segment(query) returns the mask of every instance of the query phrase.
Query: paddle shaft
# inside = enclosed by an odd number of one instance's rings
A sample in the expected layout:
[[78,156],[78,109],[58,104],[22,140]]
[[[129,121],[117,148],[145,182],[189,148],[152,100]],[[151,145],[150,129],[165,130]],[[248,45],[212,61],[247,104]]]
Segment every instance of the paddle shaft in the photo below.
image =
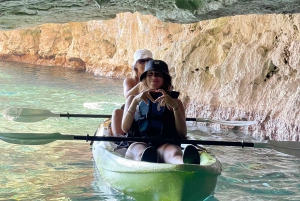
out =
[[248,147],[259,148],[263,148],[274,149],[280,152],[300,157],[300,142],[296,141],[275,141],[269,140],[265,143],[257,142],[259,143],[240,141],[242,142],[220,141],[192,140],[184,139],[183,140],[177,139],[170,139],[150,138],[128,137],[101,136],[92,136],[70,135],[66,135],[58,133],[0,133],[0,139],[6,142],[15,144],[30,145],[38,145],[47,144],[53,142],[57,140],[74,140],[97,141],[110,141],[114,142],[119,141],[142,142],[153,142],[178,144],[194,144],[224,146]]
[[[6,118],[17,122],[21,122],[30,123],[44,120],[51,117],[65,117],[69,118],[72,117],[93,118],[111,118],[112,116],[113,115],[97,114],[72,114],[68,113],[64,114],[59,114],[53,113],[49,110],[38,109],[24,108],[17,108],[11,107],[4,110],[3,115]],[[257,124],[257,122],[253,121],[236,121],[218,120],[206,118],[186,118],[186,121],[202,122],[213,123],[230,126],[247,126],[255,124]]]
[[99,114],[101,115],[93,114],[72,114],[66,113],[68,114],[59,114],[60,117],[68,117],[66,118],[75,117],[90,118],[111,118],[111,115],[103,115]]
[[[247,126],[252,125],[258,123],[254,121],[233,121],[217,120],[206,118],[192,118],[188,117],[187,116],[186,121],[202,122],[211,123],[215,123],[223,125],[232,126]],[[59,114],[60,117],[68,117],[66,118],[75,117],[92,118],[110,118],[113,116],[111,115],[104,115],[98,114],[100,115],[94,114],[72,114],[66,113],[68,114]]]
[[[250,121],[244,121],[238,122],[240,121],[234,121],[232,122],[230,121],[214,120],[206,118],[193,118],[187,117],[186,120],[187,121],[205,122],[210,123],[217,123],[225,125],[234,126],[244,126],[249,125],[257,123],[256,122]],[[100,115],[94,114],[72,114],[66,113],[68,114],[59,114],[60,117],[66,117],[69,119],[70,117],[74,117],[91,118],[110,118],[113,116],[111,115],[104,115],[98,114]]]
[[[113,116],[111,115],[103,115],[99,114],[101,115],[93,114],[72,114],[66,113],[68,114],[59,114],[60,117],[68,117],[66,118],[75,117],[90,118],[110,118]],[[194,118],[186,118],[186,121],[195,121],[198,119]]]
[[[60,117],[68,117],[66,118],[75,117],[91,118],[110,118],[113,116],[111,115],[104,115],[98,114],[100,115],[94,114],[72,114],[66,113],[68,114],[59,114]],[[196,121],[196,118],[186,118],[186,121]]]
[[147,138],[127,137],[111,137],[107,136],[103,137],[99,136],[88,136],[90,135],[84,136],[80,136],[74,135],[74,140],[78,140],[95,141],[119,141],[117,142],[123,141],[142,142],[154,142],[167,143],[194,144],[208,145],[225,146],[230,146],[249,147],[254,147],[254,143],[250,142],[240,142],[220,141],[212,141],[194,140],[182,139],[184,140],[176,139],[167,139],[151,138]]

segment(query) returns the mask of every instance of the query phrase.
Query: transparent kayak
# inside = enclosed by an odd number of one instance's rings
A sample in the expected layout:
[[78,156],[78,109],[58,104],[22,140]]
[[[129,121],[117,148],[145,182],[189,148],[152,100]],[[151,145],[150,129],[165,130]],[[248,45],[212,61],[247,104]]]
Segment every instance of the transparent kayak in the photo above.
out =
[[[181,164],[151,163],[149,162],[135,161],[124,157],[126,150],[125,148],[117,149],[117,145],[112,142],[97,141],[93,143],[93,147],[92,147],[95,164],[104,180],[114,189],[124,194],[132,197],[136,200],[146,201],[147,200],[151,201],[156,200],[162,201],[163,200],[177,201],[181,200],[187,201],[202,200],[213,194],[216,186],[218,175],[221,175],[221,163],[212,155],[206,152],[199,152],[201,160],[200,165],[190,164]],[[108,128],[109,120],[100,125],[96,133],[97,136],[104,136],[108,134]]]

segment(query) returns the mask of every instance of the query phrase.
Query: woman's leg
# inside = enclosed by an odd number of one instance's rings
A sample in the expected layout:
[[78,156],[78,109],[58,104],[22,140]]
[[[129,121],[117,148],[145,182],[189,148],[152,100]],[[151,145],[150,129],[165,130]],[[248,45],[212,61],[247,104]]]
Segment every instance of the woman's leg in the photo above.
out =
[[148,146],[147,144],[140,142],[136,142],[132,144],[131,144],[127,150],[125,156],[127,158],[135,160],[140,161],[142,156],[143,152]]
[[158,148],[159,157],[161,162],[175,164],[183,164],[182,152],[181,148],[177,145],[171,144],[164,144]]
[[112,134],[113,136],[117,136],[124,135],[124,133],[121,128],[122,119],[123,115],[123,110],[121,109],[115,109],[112,114],[111,122],[111,126]]

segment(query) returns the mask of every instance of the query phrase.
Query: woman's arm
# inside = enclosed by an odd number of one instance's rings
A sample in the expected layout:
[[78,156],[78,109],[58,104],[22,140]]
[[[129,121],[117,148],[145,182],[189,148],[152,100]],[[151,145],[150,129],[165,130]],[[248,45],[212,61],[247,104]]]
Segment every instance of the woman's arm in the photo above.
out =
[[123,91],[125,99],[126,99],[131,95],[135,95],[139,94],[139,83],[135,83],[137,82],[132,78],[126,78],[123,83],[123,90],[125,91]]
[[139,102],[134,98],[137,96],[129,96],[126,100],[125,106],[124,109],[124,115],[123,115],[121,128],[125,134],[126,133],[127,133],[131,127],[132,124],[134,119],[134,115],[136,110],[136,106],[137,106]]
[[174,107],[173,109],[175,120],[176,129],[178,133],[179,137],[184,138],[186,138],[187,134],[187,129],[186,122],[185,111],[184,107],[182,103],[179,99],[175,99],[178,105],[178,107]]
[[126,101],[124,109],[124,114],[122,120],[122,124],[121,129],[122,127],[123,132],[127,133],[131,127],[132,123],[133,123],[134,117],[136,110],[136,108],[140,101],[144,101],[147,104],[149,98],[153,103],[154,101],[151,95],[150,96],[150,92],[157,91],[155,90],[148,89],[135,96],[132,95],[127,98]]

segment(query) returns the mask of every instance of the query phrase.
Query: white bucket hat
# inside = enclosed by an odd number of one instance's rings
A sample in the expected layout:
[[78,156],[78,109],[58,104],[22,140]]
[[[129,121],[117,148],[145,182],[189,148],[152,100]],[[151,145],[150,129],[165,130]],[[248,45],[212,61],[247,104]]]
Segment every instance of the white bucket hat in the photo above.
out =
[[142,49],[137,51],[134,53],[134,61],[132,67],[133,70],[135,66],[137,61],[141,59],[153,59],[153,55],[151,51],[146,49]]

